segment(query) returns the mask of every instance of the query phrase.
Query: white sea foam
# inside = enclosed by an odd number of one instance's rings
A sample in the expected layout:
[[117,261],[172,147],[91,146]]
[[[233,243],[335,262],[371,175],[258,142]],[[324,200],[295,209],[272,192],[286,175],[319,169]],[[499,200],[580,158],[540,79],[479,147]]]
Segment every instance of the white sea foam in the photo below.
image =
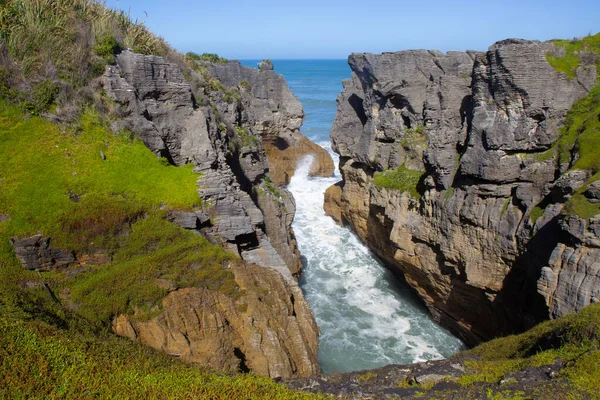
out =
[[[407,289],[399,284],[390,273],[374,258],[366,247],[346,228],[339,227],[323,210],[324,190],[340,179],[339,170],[330,178],[308,178],[308,170],[312,160],[309,156],[300,164],[288,188],[296,198],[297,210],[293,225],[301,253],[307,260],[301,280],[302,288],[315,316],[321,330],[319,360],[323,371],[329,373],[373,368],[391,363],[409,363],[450,356],[462,348],[461,342],[433,323],[425,310]],[[337,165],[337,155],[332,153],[328,142],[319,143],[331,153]]]

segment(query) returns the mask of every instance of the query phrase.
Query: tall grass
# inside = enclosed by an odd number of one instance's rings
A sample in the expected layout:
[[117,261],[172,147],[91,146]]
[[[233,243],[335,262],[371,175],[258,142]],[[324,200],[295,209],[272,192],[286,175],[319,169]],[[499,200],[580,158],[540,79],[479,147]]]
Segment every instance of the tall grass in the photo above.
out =
[[77,97],[77,89],[88,84],[91,79],[103,71],[106,64],[114,61],[110,54],[98,54],[98,49],[107,42],[114,42],[109,51],[118,52],[122,48],[129,48],[138,53],[167,56],[174,52],[163,39],[154,35],[145,27],[143,22],[131,20],[124,12],[111,9],[98,2],[87,0],[8,0],[0,4],[0,53],[5,52],[8,57],[0,57],[0,71],[10,71],[11,77],[0,84],[12,88],[10,92],[4,91],[4,97],[21,102],[29,99],[36,107],[29,107],[29,111],[35,114],[49,110],[52,101],[40,102],[35,100],[37,96],[33,89],[36,84],[46,81],[50,82],[58,89],[51,100],[60,99],[64,101]]

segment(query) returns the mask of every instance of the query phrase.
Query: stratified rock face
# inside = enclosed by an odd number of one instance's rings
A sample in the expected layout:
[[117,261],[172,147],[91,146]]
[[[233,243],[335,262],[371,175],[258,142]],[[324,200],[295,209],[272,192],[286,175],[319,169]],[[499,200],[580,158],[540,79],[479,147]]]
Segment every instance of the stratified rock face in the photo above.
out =
[[318,329],[313,319],[309,308],[298,287],[284,282],[276,273],[257,266],[240,264],[232,266],[236,281],[244,293],[239,298],[233,299],[222,294],[205,289],[189,288],[171,292],[162,302],[163,310],[159,316],[147,321],[137,321],[122,315],[115,319],[113,326],[117,334],[138,340],[149,346],[205,367],[231,372],[243,371],[273,377],[311,376],[319,373],[316,356]]
[[283,77],[273,71],[273,64],[269,61],[262,61],[259,70],[242,66],[239,62],[231,61],[227,65],[211,64],[205,64],[210,74],[216,77],[228,88],[238,88],[241,93],[241,99],[250,130],[258,134],[262,137],[269,164],[269,173],[274,182],[279,185],[288,184],[300,160],[307,155],[313,155],[313,164],[308,172],[313,176],[332,176],[334,169],[333,162],[329,154],[321,147],[311,142],[299,132],[304,118],[304,114],[301,104],[291,91]]
[[[567,198],[591,176],[587,171],[569,170],[570,165],[558,166],[555,157],[535,157],[555,143],[563,119],[572,104],[587,95],[590,85],[585,79],[569,79],[558,73],[546,62],[545,53],[554,49],[552,44],[520,40],[506,40],[495,44],[486,52],[457,52],[407,51],[377,55],[353,54],[349,58],[353,78],[344,82],[344,91],[338,96],[338,110],[331,134],[334,150],[341,155],[342,190],[328,190],[326,209],[341,223],[347,223],[393,268],[400,270],[426,303],[435,319],[472,344],[499,335],[522,330],[549,315],[555,317],[577,310],[599,298],[597,229],[594,220],[578,221],[576,238],[560,211]],[[374,186],[373,177],[376,172],[400,167],[424,172],[417,189],[422,195],[419,200],[406,192]],[[563,193],[563,199],[546,207],[543,216],[532,223],[531,209],[552,193]],[[596,67],[585,65],[579,68],[586,71]],[[588,197],[594,196],[595,187],[590,187]]]
[[[163,300],[164,313],[147,322],[132,322],[125,315],[115,319],[113,328],[118,334],[138,339],[153,347],[177,354],[190,361],[231,371],[246,370],[269,376],[305,376],[317,372],[318,331],[314,319],[292,274],[299,273],[301,263],[291,225],[295,209],[291,195],[285,190],[273,190],[265,179],[268,167],[261,138],[280,133],[284,137],[293,137],[302,123],[303,111],[282,78],[268,71],[259,73],[274,75],[273,79],[252,81],[252,93],[225,88],[230,79],[252,79],[252,74],[239,76],[242,66],[235,62],[222,66],[203,65],[204,70],[186,70],[186,78],[182,66],[168,63],[161,57],[147,56],[125,51],[117,57],[117,65],[108,68],[103,77],[103,85],[107,96],[116,102],[115,112],[118,117],[114,130],[128,128],[138,135],[152,151],[177,165],[192,163],[200,174],[198,192],[203,201],[203,209],[193,212],[171,212],[168,219],[187,229],[194,230],[240,256],[247,263],[255,266],[233,266],[238,285],[247,292],[237,300],[214,292],[191,288],[174,291]],[[285,97],[273,98],[267,85],[271,81],[277,84],[276,93],[287,93],[296,101],[287,103]],[[263,109],[253,104],[263,102],[269,106]],[[219,77],[210,72],[213,68],[219,71]]]

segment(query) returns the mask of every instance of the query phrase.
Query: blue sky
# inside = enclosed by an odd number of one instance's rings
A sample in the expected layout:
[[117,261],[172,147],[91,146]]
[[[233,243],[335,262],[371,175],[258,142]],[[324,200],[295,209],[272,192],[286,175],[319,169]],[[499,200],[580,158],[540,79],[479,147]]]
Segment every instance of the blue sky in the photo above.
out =
[[264,58],[346,58],[351,52],[371,52],[375,53],[408,49],[483,50],[496,41],[511,37],[542,40],[577,37],[600,31],[600,0],[572,0],[470,1],[432,0],[428,1],[374,0],[319,0],[287,1],[257,0],[249,1],[231,0],[189,1],[107,0],[106,4],[111,7],[125,10],[134,19],[142,21],[155,33],[165,38],[172,46],[181,51],[207,52],[216,53],[227,58],[247,59]]

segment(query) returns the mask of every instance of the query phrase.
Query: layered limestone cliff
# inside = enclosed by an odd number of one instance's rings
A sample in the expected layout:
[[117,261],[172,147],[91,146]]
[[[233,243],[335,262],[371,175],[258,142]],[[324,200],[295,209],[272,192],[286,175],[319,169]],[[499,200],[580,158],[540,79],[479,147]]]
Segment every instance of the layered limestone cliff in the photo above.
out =
[[242,106],[247,116],[246,123],[250,130],[260,136],[264,145],[269,165],[269,175],[276,184],[281,185],[288,184],[300,160],[308,155],[312,155],[314,160],[309,171],[310,176],[332,176],[334,169],[333,161],[327,151],[312,142],[300,133],[300,128],[304,119],[304,114],[301,104],[288,87],[284,77],[274,72],[272,63],[267,61],[260,63],[258,70],[243,66],[238,62],[232,61],[225,65],[204,63],[210,74],[218,79],[226,87],[230,89],[240,89]]
[[[169,221],[203,236],[240,257],[222,267],[233,273],[237,289],[229,294],[206,288],[179,287],[168,276],[156,280],[155,285],[169,294],[150,311],[134,309],[134,315],[117,314],[112,322],[115,332],[194,363],[231,372],[246,371],[273,377],[309,376],[319,371],[317,360],[318,328],[294,276],[300,271],[301,263],[291,225],[296,206],[290,193],[275,186],[267,177],[268,165],[261,137],[267,127],[271,135],[280,132],[283,137],[301,137],[298,131],[303,115],[300,103],[291,94],[282,77],[273,75],[272,79],[288,97],[269,96],[269,109],[261,109],[259,91],[268,92],[267,81],[252,81],[254,93],[225,87],[207,64],[168,62],[162,57],[137,54],[127,50],[116,55],[116,63],[107,67],[98,84],[98,95],[104,97],[114,132],[126,129],[143,140],[147,147],[170,164],[181,165],[192,163],[199,174],[198,185],[201,207],[194,210],[168,210]],[[84,266],[110,264],[112,253],[100,250],[90,255],[53,247],[51,238],[39,234],[31,237],[14,237],[11,242],[17,256],[24,268],[46,271],[69,267],[76,275]],[[238,81],[251,75],[241,75],[239,62],[217,67],[223,76],[236,76]],[[68,290],[60,295],[66,303],[70,303]],[[202,268],[191,264],[184,268]],[[120,234],[129,235],[125,228]]]
[[548,53],[561,55],[552,43],[508,39],[492,45],[487,52],[463,52],[408,51],[380,54],[354,54],[349,57],[352,74],[338,98],[338,110],[331,134],[334,150],[339,153],[343,182],[327,191],[325,209],[341,223],[348,224],[391,268],[399,272],[422,297],[435,319],[472,344],[492,337],[526,329],[538,321],[576,311],[600,298],[598,217],[582,217],[563,208],[573,194],[586,191],[596,170],[577,167],[578,149],[572,142],[567,159],[559,154],[557,142],[565,116],[574,103],[586,97],[596,83],[596,57],[584,57],[573,79],[555,71],[545,58]]

